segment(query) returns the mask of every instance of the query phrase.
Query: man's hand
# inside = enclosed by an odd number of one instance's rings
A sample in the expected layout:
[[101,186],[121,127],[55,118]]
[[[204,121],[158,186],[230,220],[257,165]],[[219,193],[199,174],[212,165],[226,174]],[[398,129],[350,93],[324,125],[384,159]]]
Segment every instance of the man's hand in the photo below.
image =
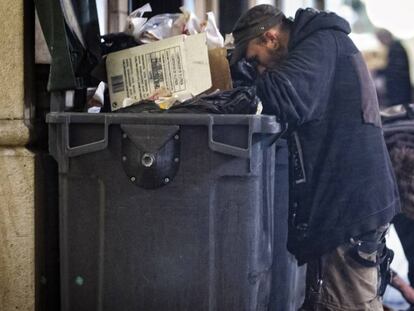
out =
[[402,279],[399,275],[394,272],[393,273],[390,285],[399,291],[407,302],[410,304],[414,304],[414,288],[413,288]]

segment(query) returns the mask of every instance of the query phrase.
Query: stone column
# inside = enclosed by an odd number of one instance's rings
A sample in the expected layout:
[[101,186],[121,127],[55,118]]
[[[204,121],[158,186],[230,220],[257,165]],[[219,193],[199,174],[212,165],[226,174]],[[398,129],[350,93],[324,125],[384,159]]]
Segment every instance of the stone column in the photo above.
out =
[[119,32],[124,30],[126,23],[126,19],[128,15],[128,0],[108,0],[108,28],[110,33],[115,32]]
[[1,89],[0,96],[0,307],[1,311],[34,310],[35,302],[34,269],[34,156],[25,146],[29,140],[29,131],[27,125],[30,117],[25,106],[25,95],[24,26],[24,1],[19,0],[15,1],[0,1],[0,85]]
[[323,0],[315,0],[315,8],[317,8],[319,10],[324,10],[325,8],[325,1]]

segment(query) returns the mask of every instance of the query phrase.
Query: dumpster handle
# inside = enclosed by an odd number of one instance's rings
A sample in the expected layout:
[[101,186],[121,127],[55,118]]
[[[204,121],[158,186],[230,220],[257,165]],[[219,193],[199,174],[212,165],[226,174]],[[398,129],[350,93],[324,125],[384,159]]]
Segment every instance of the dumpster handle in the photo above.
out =
[[108,145],[108,128],[109,122],[105,116],[103,126],[104,124],[104,138],[101,140],[73,147],[70,147],[69,141],[70,134],[69,132],[70,118],[66,118],[64,123],[63,136],[63,144],[64,152],[67,157],[74,157],[85,154],[105,149]]
[[230,155],[237,157],[246,158],[251,159],[253,135],[255,133],[273,134],[276,138],[272,139],[272,144],[283,134],[279,131],[275,132],[273,128],[267,132],[263,132],[262,128],[258,126],[257,122],[251,119],[248,120],[248,143],[247,148],[243,148],[215,141],[213,137],[214,129],[213,130],[214,125],[224,125],[227,123],[221,123],[215,124],[214,118],[210,117],[208,124],[209,146],[211,150],[225,154]]

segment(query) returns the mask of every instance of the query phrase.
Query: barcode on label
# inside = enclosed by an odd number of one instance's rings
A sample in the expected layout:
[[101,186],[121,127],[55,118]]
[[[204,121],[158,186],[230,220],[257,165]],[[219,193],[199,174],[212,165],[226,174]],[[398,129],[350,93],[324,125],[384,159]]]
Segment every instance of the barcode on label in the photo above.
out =
[[123,92],[124,90],[124,84],[123,75],[118,75],[116,76],[112,76],[111,78],[112,92],[114,93]]
[[159,57],[158,53],[153,53],[151,56],[151,64],[154,83],[155,89],[160,88],[161,85],[164,81],[163,65],[161,59],[161,57]]

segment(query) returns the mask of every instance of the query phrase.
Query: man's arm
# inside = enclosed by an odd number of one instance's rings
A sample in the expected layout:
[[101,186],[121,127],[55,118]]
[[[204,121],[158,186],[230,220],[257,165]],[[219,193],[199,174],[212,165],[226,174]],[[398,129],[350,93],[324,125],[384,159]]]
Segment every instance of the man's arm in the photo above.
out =
[[391,276],[390,285],[399,291],[407,302],[412,305],[414,304],[414,288],[411,287],[410,284],[406,283],[394,270],[391,270],[392,275]]
[[282,65],[278,69],[265,72],[256,82],[258,96],[262,101],[265,113],[274,114],[283,122],[287,122],[291,126],[296,126],[319,118],[324,113],[330,92],[331,84],[334,76],[336,64],[337,48],[336,41],[331,31],[319,31],[303,41],[290,52],[288,57]]

